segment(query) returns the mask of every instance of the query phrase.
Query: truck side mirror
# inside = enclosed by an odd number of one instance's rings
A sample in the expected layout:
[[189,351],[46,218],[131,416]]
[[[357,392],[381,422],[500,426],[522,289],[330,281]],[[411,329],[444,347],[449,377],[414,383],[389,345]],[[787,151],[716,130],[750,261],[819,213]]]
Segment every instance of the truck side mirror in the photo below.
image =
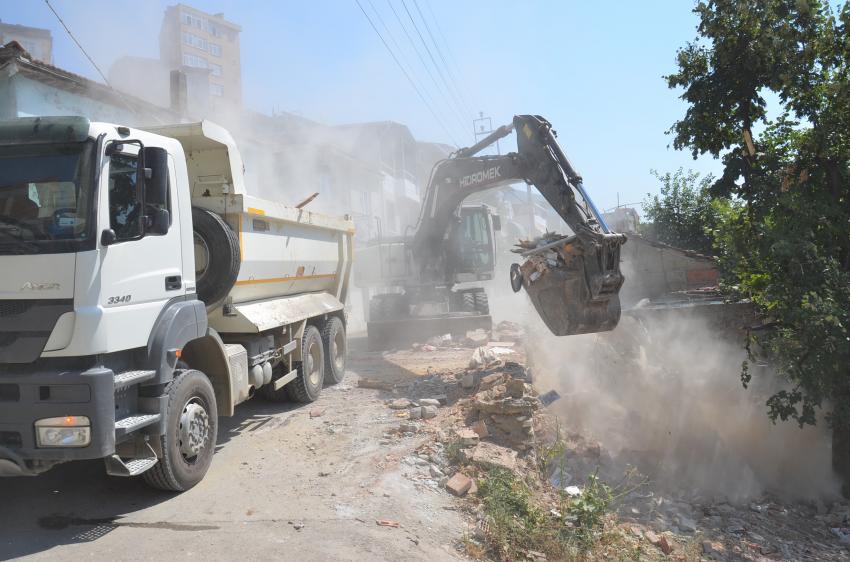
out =
[[162,235],[168,232],[170,225],[170,214],[167,209],[160,207],[156,207],[148,214],[149,220],[148,227],[146,228],[146,232],[152,234],[157,234]]
[[144,197],[145,204],[163,208],[168,208],[168,179],[167,152],[164,148],[158,147],[143,147],[143,161],[146,169],[145,174],[144,186],[145,190]]

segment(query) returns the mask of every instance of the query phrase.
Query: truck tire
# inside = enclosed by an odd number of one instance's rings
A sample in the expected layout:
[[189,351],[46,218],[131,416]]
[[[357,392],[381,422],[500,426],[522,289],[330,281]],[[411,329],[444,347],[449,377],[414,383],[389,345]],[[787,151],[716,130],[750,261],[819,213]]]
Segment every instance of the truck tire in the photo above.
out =
[[462,310],[466,312],[476,312],[476,299],[474,291],[466,291],[462,293]]
[[321,334],[315,326],[307,325],[302,340],[302,361],[294,363],[298,373],[295,379],[284,387],[290,399],[297,402],[308,403],[315,401],[320,395],[323,385],[325,361]]
[[333,316],[328,319],[323,328],[322,333],[322,338],[324,345],[325,362],[324,371],[324,384],[330,386],[341,382],[344,378],[346,366],[347,344],[345,327],[340,318]]
[[207,376],[196,370],[175,371],[175,376],[165,389],[168,397],[165,415],[165,434],[159,437],[162,455],[158,463],[142,475],[148,485],[161,490],[179,492],[192,488],[204,477],[211,463],[217,440],[218,419],[214,390]]
[[193,207],[192,212],[195,253],[196,282],[198,298],[208,306],[212,306],[225,298],[229,293],[237,279],[241,263],[241,254],[238,236],[219,215],[204,209]]
[[474,308],[477,313],[481,315],[489,315],[490,313],[488,296],[484,290],[473,292],[474,298]]

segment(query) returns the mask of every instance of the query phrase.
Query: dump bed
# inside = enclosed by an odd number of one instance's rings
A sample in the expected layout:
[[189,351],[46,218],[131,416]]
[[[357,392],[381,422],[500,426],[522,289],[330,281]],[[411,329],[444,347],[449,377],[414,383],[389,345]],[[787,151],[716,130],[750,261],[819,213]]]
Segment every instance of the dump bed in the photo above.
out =
[[347,295],[352,262],[354,225],[349,216],[335,217],[289,206],[281,202],[257,198],[246,194],[243,160],[233,138],[224,128],[208,121],[159,127],[150,131],[179,140],[184,149],[193,206],[211,211],[222,217],[238,236],[241,258],[238,277],[227,298],[209,312],[209,324],[221,333],[249,333],[260,332],[343,309]]

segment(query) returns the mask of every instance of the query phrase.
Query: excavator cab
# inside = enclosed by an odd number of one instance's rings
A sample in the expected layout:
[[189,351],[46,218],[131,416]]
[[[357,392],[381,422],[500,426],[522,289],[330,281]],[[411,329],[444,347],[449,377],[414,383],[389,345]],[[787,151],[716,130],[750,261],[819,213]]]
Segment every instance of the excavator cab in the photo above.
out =
[[487,205],[461,206],[458,221],[450,231],[448,249],[450,283],[471,282],[493,279],[495,264],[495,237],[494,233],[500,225],[499,218]]

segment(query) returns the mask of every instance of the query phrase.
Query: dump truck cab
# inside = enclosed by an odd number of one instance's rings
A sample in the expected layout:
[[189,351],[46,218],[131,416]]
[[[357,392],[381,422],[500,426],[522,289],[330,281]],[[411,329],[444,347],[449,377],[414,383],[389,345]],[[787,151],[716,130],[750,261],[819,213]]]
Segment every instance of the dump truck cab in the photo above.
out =
[[141,130],[73,117],[21,118],[0,124],[0,331],[0,475],[34,475],[68,460],[104,458],[108,473],[122,477],[144,473],[150,484],[168,490],[184,490],[198,482],[207,470],[214,449],[218,415],[232,415],[235,406],[264,387],[273,399],[285,391],[302,401],[315,400],[325,379],[335,383],[344,370],[344,306],[350,269],[352,223],[346,218],[323,217],[246,195],[242,160],[230,134],[209,122]]

